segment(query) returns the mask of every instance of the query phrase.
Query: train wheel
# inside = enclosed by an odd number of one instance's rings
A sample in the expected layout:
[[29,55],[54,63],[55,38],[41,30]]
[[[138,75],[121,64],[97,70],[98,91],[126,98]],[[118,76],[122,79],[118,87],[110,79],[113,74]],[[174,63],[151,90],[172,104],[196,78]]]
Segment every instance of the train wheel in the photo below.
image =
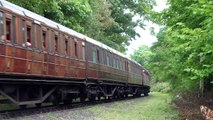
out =
[[84,94],[80,95],[80,102],[83,102],[81,103],[85,102],[86,96],[87,95]]
[[149,96],[149,94],[148,93],[144,93],[144,96]]
[[80,97],[80,102],[85,102],[85,97]]
[[100,101],[101,100],[101,96],[98,96],[98,100]]
[[36,103],[36,105],[35,103],[36,107],[40,108],[42,105],[42,103]]
[[51,100],[53,105],[58,106],[60,104],[60,100],[59,95],[58,97],[56,93],[55,95],[53,95],[51,96]]
[[128,98],[128,93],[125,93],[124,96],[124,98]]
[[20,105],[19,108],[22,109],[26,109],[27,105]]
[[52,103],[54,106],[58,106],[59,105],[59,101],[57,100],[53,100]]
[[66,99],[68,100],[63,100],[63,103],[67,105],[71,104],[72,103],[72,99]]
[[109,100],[113,97],[110,96],[108,96],[107,99]]
[[88,97],[89,101],[95,101],[96,100],[96,96],[95,95],[91,95]]

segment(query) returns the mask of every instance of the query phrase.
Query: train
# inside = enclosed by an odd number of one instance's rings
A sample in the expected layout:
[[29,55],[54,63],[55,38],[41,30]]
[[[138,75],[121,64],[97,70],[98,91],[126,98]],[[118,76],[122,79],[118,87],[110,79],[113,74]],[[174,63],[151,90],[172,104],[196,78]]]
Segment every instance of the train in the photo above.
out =
[[79,99],[80,102],[114,98],[116,99],[125,98],[130,95],[135,96],[142,96],[140,95],[148,96],[150,91],[150,82],[151,76],[148,70],[136,62],[132,60],[125,55],[113,49],[108,46],[89,37],[81,33],[75,31],[60,24],[21,7],[4,0],[0,0],[0,96],[2,96],[21,108],[25,108],[29,105],[41,106],[44,102],[49,102],[54,105],[65,104],[71,104],[74,99]]

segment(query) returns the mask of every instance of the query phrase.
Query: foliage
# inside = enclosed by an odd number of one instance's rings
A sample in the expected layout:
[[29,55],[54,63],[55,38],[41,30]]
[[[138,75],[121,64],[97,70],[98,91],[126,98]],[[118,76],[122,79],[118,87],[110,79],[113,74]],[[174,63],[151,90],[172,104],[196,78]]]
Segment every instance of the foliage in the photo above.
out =
[[171,85],[167,82],[156,82],[158,83],[154,83],[151,88],[151,91],[154,92],[158,92],[167,93],[171,92],[172,88],[171,90]]
[[129,45],[129,41],[134,40],[136,36],[140,36],[139,35],[135,30],[135,27],[139,26],[143,28],[144,26],[143,22],[142,20],[138,20],[134,21],[133,18],[135,15],[139,15],[144,17],[145,19],[148,18],[149,14],[152,8],[155,3],[154,0],[148,0],[150,1],[144,0],[135,0],[137,1],[129,0],[108,0],[111,5],[111,8],[110,8],[112,11],[111,15],[114,19],[115,22],[114,23],[112,26],[105,30],[105,34],[107,37],[106,39],[111,41],[107,41],[110,43],[105,43],[108,45],[118,49],[119,51],[124,52],[125,52],[125,47]]
[[136,61],[146,68],[150,68],[149,67],[150,62],[149,64],[150,60],[150,59],[152,55],[152,53],[149,47],[144,45],[140,46],[137,50],[136,49],[132,55],[130,55],[130,58]]
[[213,60],[212,62],[213,54],[213,21],[212,22],[213,14],[213,1],[203,0],[198,0],[190,1],[182,0],[178,1],[174,0],[168,0],[170,7],[166,9],[160,13],[154,13],[152,17],[154,18],[153,20],[158,23],[165,26],[158,34],[158,40],[151,49],[153,53],[152,62],[152,72],[156,74],[155,77],[157,79],[170,81],[173,86],[176,90],[198,90],[200,80],[204,80],[208,79],[213,73]]
[[82,0],[65,0],[67,1],[61,0],[46,0],[42,1],[38,0],[33,0],[29,1],[23,0],[9,0],[9,1],[14,3],[27,9],[37,13],[43,16],[52,20],[60,23],[75,30],[80,32],[84,32],[85,30],[83,26],[86,22],[86,21],[89,16],[91,12],[91,9],[89,4],[87,0],[86,1]]
[[[202,87],[202,81],[207,84],[211,83],[208,81],[212,81],[213,71],[213,38],[213,19],[213,1],[203,0],[195,0],[191,1],[185,0],[168,0],[169,7],[161,12],[152,12],[150,18],[155,22],[159,24],[164,26],[157,35],[158,41],[150,48],[151,55],[147,58],[146,53],[143,49],[136,50],[132,58],[134,59],[143,65],[147,66],[151,71],[154,81],[163,81],[170,82],[174,91],[176,92],[187,91],[198,91],[198,89]],[[148,58],[149,62],[143,60]]]

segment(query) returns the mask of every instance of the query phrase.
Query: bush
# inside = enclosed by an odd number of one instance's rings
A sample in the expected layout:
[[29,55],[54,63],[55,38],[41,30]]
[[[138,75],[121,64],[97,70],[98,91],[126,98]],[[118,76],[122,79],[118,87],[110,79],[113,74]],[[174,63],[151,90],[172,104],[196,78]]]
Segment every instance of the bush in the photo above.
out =
[[171,92],[171,87],[169,83],[167,82],[158,82],[160,83],[156,83],[151,86],[151,92],[161,92],[166,93]]

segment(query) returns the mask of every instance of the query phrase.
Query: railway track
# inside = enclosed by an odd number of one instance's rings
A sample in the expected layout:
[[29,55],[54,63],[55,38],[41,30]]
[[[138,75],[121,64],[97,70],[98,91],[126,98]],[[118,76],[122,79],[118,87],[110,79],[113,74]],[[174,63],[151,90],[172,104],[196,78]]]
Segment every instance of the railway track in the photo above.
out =
[[123,99],[106,99],[91,101],[85,101],[84,103],[80,102],[73,102],[73,103],[69,105],[61,104],[57,106],[50,105],[44,106],[37,108],[39,107],[33,107],[24,109],[20,109],[8,110],[0,111],[0,118],[1,120],[3,119],[7,119],[19,117],[32,115],[35,114],[51,112],[65,110],[70,109],[79,108],[87,106],[87,107],[90,106],[98,104],[102,104],[112,102],[118,101],[127,100],[135,98],[136,97],[131,96],[130,97]]

